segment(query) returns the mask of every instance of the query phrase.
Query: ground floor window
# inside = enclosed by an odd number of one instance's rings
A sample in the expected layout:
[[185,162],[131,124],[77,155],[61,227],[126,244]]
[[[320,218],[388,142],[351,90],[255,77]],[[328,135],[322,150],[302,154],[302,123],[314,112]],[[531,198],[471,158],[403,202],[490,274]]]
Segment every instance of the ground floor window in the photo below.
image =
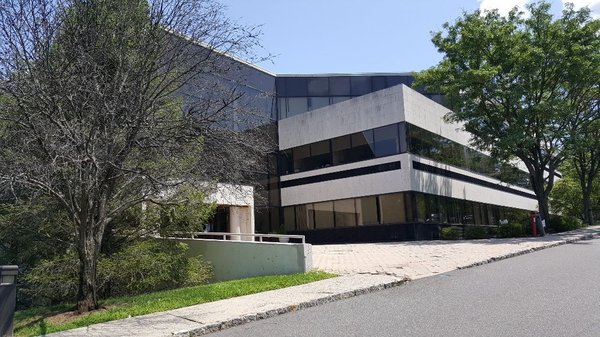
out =
[[428,194],[416,192],[403,192],[397,193],[329,201],[284,207],[283,212],[283,222],[287,231],[303,231],[316,229],[344,228],[361,226],[412,223],[429,223],[471,225],[497,225],[504,220],[520,222],[528,218],[529,211]]

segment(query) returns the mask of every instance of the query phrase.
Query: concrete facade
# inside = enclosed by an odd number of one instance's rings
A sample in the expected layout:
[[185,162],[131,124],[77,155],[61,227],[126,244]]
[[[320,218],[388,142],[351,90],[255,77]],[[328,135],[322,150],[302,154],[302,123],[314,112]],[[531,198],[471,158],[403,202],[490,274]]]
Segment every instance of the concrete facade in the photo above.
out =
[[[228,206],[229,210],[229,217],[228,232],[233,233],[246,233],[250,234],[255,233],[254,208],[254,190],[252,186],[237,185],[229,184],[217,184],[212,193],[207,198],[207,202],[223,206]],[[233,236],[232,240],[251,240],[253,238],[237,236]]]
[[[517,186],[512,186],[490,177],[407,153],[284,175],[280,178],[282,182],[386,163],[401,162],[401,169],[390,171],[295,186],[281,189],[281,204],[285,206],[407,191],[414,191],[460,199],[526,210],[537,209],[537,203],[534,199],[508,193],[476,184],[413,169],[413,162],[418,162],[454,172],[499,186],[505,186],[524,193],[532,193],[528,190]],[[400,122],[407,122],[469,148],[470,134],[463,130],[462,124],[445,122],[444,118],[450,110],[403,85],[399,85],[281,120],[279,124],[279,149],[283,150],[315,142]]]

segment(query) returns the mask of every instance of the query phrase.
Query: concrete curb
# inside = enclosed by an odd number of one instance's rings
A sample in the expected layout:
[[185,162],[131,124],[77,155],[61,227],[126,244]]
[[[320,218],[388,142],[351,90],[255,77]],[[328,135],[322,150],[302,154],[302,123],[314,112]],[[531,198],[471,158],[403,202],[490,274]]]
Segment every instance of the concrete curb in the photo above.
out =
[[188,337],[199,336],[256,321],[277,316],[283,314],[317,306],[324,304],[341,300],[386,289],[402,285],[411,280],[404,278],[363,288],[356,289],[323,297],[316,299],[282,307],[264,312],[243,316],[207,325],[191,330],[174,333],[173,336],[180,337]]
[[517,252],[495,257],[490,258],[486,260],[463,266],[456,268],[459,270],[466,269],[491,263],[507,259],[514,257],[523,255],[550,248],[561,246],[566,244],[570,244],[585,240],[589,240],[599,238],[600,234],[596,233],[584,233],[579,236],[568,238],[562,241],[551,243],[538,247],[536,247]]

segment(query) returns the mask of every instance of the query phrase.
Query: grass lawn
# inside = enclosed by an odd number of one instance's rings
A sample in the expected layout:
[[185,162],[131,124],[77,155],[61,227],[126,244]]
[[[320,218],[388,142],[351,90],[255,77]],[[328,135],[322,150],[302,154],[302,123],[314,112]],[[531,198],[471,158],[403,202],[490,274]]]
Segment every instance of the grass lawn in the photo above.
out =
[[200,285],[192,287],[169,290],[146,294],[105,299],[100,302],[102,309],[78,316],[73,310],[75,304],[67,304],[49,307],[34,308],[15,312],[15,334],[20,337],[33,336],[66,330],[124,318],[169,310],[224,299],[298,285],[334,277],[335,275],[323,272],[317,271],[303,274],[258,277]]

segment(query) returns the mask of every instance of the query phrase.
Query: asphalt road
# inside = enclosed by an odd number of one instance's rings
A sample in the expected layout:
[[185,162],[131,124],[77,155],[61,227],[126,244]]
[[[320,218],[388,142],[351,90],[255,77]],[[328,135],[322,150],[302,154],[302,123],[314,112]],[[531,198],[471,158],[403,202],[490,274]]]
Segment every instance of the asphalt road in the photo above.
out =
[[558,337],[571,336],[600,337],[600,239],[557,247],[510,259],[465,270],[456,271],[415,281],[402,286],[352,298],[236,327],[209,335],[213,337],[240,336],[416,336],[431,337],[473,336],[492,337],[499,336]]

